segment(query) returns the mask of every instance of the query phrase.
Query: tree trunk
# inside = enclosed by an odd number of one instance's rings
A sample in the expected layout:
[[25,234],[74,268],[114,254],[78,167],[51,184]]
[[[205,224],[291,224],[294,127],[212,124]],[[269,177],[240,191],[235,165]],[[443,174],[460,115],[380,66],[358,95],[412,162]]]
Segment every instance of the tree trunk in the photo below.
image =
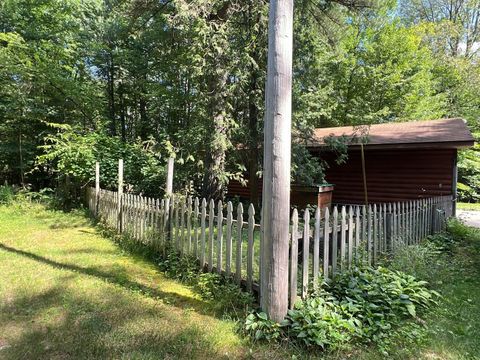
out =
[[110,131],[112,136],[116,136],[117,132],[116,131],[116,121],[115,114],[116,116],[115,105],[114,80],[115,80],[114,65],[113,54],[111,49],[109,56],[109,63],[107,81],[108,79],[108,93],[109,105],[110,127]]
[[260,297],[262,309],[275,321],[281,321],[286,316],[288,305],[288,274],[290,182],[291,143],[291,105],[292,83],[293,13],[293,0],[273,0],[270,2],[269,19],[268,63],[267,72],[265,122],[264,127],[263,205],[263,239],[261,248],[261,274]]
[[[250,48],[250,56],[255,63],[252,63],[250,67],[250,77],[248,93],[249,139],[249,149],[248,170],[249,176],[250,202],[257,208],[259,204],[258,178],[259,146],[258,121],[259,111],[256,101],[257,91],[258,90],[259,72],[257,68],[260,63],[260,52],[256,46],[262,46],[254,42]],[[260,18],[258,15],[253,18],[253,8],[255,5],[251,2],[248,9],[248,24],[249,38],[254,38],[253,32],[255,31],[254,28],[260,22]]]
[[123,88],[123,84],[120,84],[119,89],[120,112],[121,136],[123,142],[126,142],[126,130],[125,111],[124,93]]
[[258,109],[255,102],[255,93],[257,89],[257,73],[252,69],[249,98],[249,131],[250,135],[249,154],[249,164],[248,168],[249,176],[250,201],[256,208],[259,203],[258,180],[257,171],[258,173],[258,150],[259,152],[258,143]]
[[226,87],[228,76],[228,72],[225,65],[226,60],[217,58],[214,62],[212,69],[215,69],[214,74],[210,76],[208,84],[209,102],[209,113],[210,117],[213,121],[209,149],[206,154],[205,162],[206,170],[203,181],[203,196],[208,199],[223,199],[226,182],[224,178],[225,173],[226,151],[228,147],[228,125],[226,119],[226,110],[227,106],[226,97]]
[[140,122],[140,136],[142,139],[146,139],[148,137],[149,133],[148,129],[149,125],[149,121],[147,113],[147,104],[145,99],[142,94],[139,101]]

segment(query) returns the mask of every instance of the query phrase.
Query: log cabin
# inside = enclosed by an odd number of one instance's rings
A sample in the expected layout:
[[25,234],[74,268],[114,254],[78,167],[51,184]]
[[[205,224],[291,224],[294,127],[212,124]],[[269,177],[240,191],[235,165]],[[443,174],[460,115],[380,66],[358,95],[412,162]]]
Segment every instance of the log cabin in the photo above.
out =
[[[314,205],[324,206],[331,202],[339,204],[354,204],[396,202],[438,196],[451,195],[454,207],[456,196],[457,170],[457,153],[459,149],[474,145],[474,139],[463,119],[454,118],[425,121],[397,122],[378,124],[368,126],[321,128],[315,129],[312,138],[305,143],[311,153],[325,161],[328,165],[325,171],[325,179],[329,186],[310,187],[292,183],[291,197],[293,205],[303,206],[307,203]],[[337,155],[328,148],[328,138],[343,139],[348,147],[348,159],[339,165],[336,161]],[[249,186],[242,186],[239,182],[233,181],[228,186],[228,195],[248,199],[250,195]],[[258,181],[259,193],[261,194],[262,181]]]

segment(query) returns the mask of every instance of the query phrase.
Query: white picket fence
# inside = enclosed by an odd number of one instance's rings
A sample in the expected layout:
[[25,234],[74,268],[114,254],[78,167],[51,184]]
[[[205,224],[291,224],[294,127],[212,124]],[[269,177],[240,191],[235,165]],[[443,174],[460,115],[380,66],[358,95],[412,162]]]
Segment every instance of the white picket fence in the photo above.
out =
[[[222,273],[250,291],[258,292],[260,271],[261,227],[255,220],[255,209],[251,203],[246,212],[240,202],[235,210],[232,203],[195,198],[156,199],[130,194],[122,194],[120,199],[117,192],[87,188],[87,199],[90,210],[108,226],[160,252],[164,250],[167,244],[177,250],[180,256],[187,254],[195,257],[205,271]],[[444,196],[411,201],[368,205],[334,206],[330,209],[302,210],[300,216],[298,209],[294,209],[291,216],[289,280],[290,304],[294,303],[297,296],[305,297],[320,276],[331,277],[341,270],[349,267],[361,257],[374,264],[383,254],[395,251],[402,246],[418,243],[422,239],[443,229],[446,218],[452,215],[452,197]]]

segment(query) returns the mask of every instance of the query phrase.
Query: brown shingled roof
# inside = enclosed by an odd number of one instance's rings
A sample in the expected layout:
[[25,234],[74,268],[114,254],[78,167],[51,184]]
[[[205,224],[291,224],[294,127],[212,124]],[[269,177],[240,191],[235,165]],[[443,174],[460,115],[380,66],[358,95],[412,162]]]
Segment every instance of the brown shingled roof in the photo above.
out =
[[458,148],[472,146],[474,143],[474,139],[464,120],[457,118],[452,119],[444,119],[425,121],[403,122],[398,122],[351,127],[316,128],[313,137],[306,145],[311,148],[325,147],[325,138],[330,136],[337,137],[346,136],[349,140],[349,146],[358,146],[362,141],[369,147],[381,148],[386,147],[392,148],[411,147],[443,147]]

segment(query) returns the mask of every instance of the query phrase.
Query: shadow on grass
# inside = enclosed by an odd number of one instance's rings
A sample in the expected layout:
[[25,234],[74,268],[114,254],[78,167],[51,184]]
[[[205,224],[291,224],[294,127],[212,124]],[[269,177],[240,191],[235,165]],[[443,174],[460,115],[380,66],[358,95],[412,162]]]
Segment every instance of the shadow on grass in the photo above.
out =
[[[57,359],[149,358],[175,359],[180,358],[217,358],[221,356],[212,341],[197,323],[190,322],[188,318],[179,317],[178,313],[171,313],[165,308],[146,303],[138,304],[135,299],[124,296],[117,291],[103,291],[97,288],[93,297],[79,294],[69,283],[72,276],[59,278],[55,286],[46,291],[30,295],[17,296],[12,302],[0,304],[0,327],[18,329],[22,330],[2,334],[1,340],[8,345],[0,350],[0,358],[5,359]],[[40,261],[37,256],[16,250],[1,248]],[[54,263],[46,261],[53,266],[58,266]]]
[[144,295],[156,299],[166,299],[173,302],[175,306],[187,306],[204,315],[215,315],[211,312],[206,310],[206,303],[197,299],[181,295],[177,293],[167,292],[141,284],[126,278],[126,274],[115,269],[115,273],[105,272],[92,267],[86,268],[72,264],[61,263],[27,251],[20,250],[0,243],[0,250],[10,252],[53,267],[59,269],[68,270],[90,276],[96,277],[113,284],[118,285],[130,291],[140,292]]

